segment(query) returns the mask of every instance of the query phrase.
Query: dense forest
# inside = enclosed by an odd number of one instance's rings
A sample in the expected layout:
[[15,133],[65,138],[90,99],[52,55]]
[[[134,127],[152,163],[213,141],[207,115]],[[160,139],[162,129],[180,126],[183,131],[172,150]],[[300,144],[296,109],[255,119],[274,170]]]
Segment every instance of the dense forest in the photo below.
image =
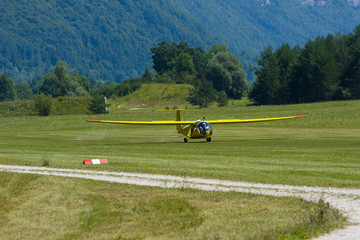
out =
[[179,41],[185,38],[190,44],[209,46],[212,39],[200,25],[170,1],[165,0],[155,1],[119,1],[115,0],[105,1],[71,0],[58,1],[52,0],[47,1],[43,0],[37,1],[18,0],[14,1],[6,0],[0,4],[0,71],[10,76],[16,81],[22,80],[29,81],[34,77],[39,78],[43,72],[47,72],[59,61],[64,61],[74,68],[81,74],[90,78],[114,81],[118,82],[136,76],[141,76],[145,69],[151,67],[151,56],[150,47],[163,40],[170,41]]
[[330,34],[326,37],[317,37],[316,39],[308,41],[303,48],[296,46],[292,48],[288,44],[284,44],[275,51],[270,47],[263,50],[257,61],[258,67],[253,68],[257,77],[249,96],[258,104],[282,104],[311,102],[333,100],[356,99],[360,99],[360,25],[355,28],[353,33],[346,35],[339,34],[335,35]]
[[226,44],[231,52],[243,63],[245,71],[250,74],[249,63],[256,64],[255,59],[264,47],[270,46],[275,50],[285,41],[292,47],[298,44],[302,47],[309,39],[339,32],[346,34],[350,33],[360,21],[359,9],[349,5],[346,0],[332,1],[323,6],[304,5],[295,0],[287,0],[271,1],[270,5],[263,6],[262,1],[252,0],[237,1],[233,0],[200,0],[196,1],[186,0],[135,1],[131,0],[124,1],[112,0],[104,1],[82,0],[66,0],[62,1],[48,0],[29,1],[23,0],[4,0],[0,5],[0,72],[5,74],[17,83],[23,81],[30,83],[34,77],[38,80],[44,78],[43,74],[50,72],[57,62],[64,61],[81,75],[91,79],[115,82],[119,82],[135,77],[141,77],[147,68],[153,73],[152,53],[150,48],[162,41],[171,42],[186,41],[190,45],[208,49],[215,43]]

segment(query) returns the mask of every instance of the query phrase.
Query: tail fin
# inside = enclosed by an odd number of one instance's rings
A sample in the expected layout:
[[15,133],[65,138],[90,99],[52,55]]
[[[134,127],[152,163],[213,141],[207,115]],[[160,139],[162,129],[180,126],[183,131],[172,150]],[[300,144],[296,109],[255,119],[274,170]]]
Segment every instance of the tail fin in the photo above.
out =
[[184,111],[200,111],[196,109],[172,109],[170,110],[157,110],[160,111],[176,111],[176,121],[181,121],[181,112]]
[[[184,111],[199,111],[196,109],[174,109],[170,110],[157,110],[160,111],[176,111],[176,121],[181,121],[181,112]],[[183,129],[181,129],[185,126],[181,125],[176,125],[176,130],[177,128],[178,133],[182,133],[183,131]]]

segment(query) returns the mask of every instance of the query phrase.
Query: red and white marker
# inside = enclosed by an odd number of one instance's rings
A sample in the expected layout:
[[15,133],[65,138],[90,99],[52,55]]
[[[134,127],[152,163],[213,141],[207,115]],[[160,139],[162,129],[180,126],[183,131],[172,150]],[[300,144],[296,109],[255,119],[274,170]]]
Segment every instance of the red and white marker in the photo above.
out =
[[91,159],[87,160],[85,160],[84,159],[83,164],[87,165],[90,164],[108,164],[108,159]]

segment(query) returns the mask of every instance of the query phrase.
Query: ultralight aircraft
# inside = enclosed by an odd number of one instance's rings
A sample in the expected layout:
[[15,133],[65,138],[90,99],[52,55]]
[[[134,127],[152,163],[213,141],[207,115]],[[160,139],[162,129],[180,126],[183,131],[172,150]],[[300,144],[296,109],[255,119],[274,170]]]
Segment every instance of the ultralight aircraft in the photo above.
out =
[[183,134],[185,136],[184,140],[185,144],[189,139],[205,138],[207,142],[211,142],[211,136],[213,132],[211,124],[225,124],[244,123],[263,122],[268,121],[283,120],[299,118],[307,117],[307,115],[282,117],[272,118],[248,119],[229,119],[213,120],[209,120],[205,121],[201,119],[193,121],[181,121],[181,111],[194,111],[189,109],[177,109],[175,110],[159,110],[162,111],[176,111],[176,121],[169,120],[163,121],[119,121],[97,120],[87,120],[87,122],[106,123],[120,124],[143,125],[176,125],[176,128],[179,134]]

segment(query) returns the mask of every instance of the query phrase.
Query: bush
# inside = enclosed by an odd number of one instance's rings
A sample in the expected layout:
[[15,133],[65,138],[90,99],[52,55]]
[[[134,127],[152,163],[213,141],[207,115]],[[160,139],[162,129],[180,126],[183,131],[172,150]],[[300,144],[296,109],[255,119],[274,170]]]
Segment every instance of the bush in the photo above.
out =
[[222,91],[218,93],[217,96],[217,102],[219,107],[223,107],[228,105],[228,99],[227,95],[225,91]]
[[100,114],[107,113],[107,107],[105,103],[104,96],[98,95],[96,97],[95,95],[91,101],[89,109],[93,114]]
[[51,96],[47,96],[42,93],[43,94],[37,95],[34,98],[35,107],[38,113],[38,115],[43,116],[49,116],[52,110],[53,106],[53,100]]

